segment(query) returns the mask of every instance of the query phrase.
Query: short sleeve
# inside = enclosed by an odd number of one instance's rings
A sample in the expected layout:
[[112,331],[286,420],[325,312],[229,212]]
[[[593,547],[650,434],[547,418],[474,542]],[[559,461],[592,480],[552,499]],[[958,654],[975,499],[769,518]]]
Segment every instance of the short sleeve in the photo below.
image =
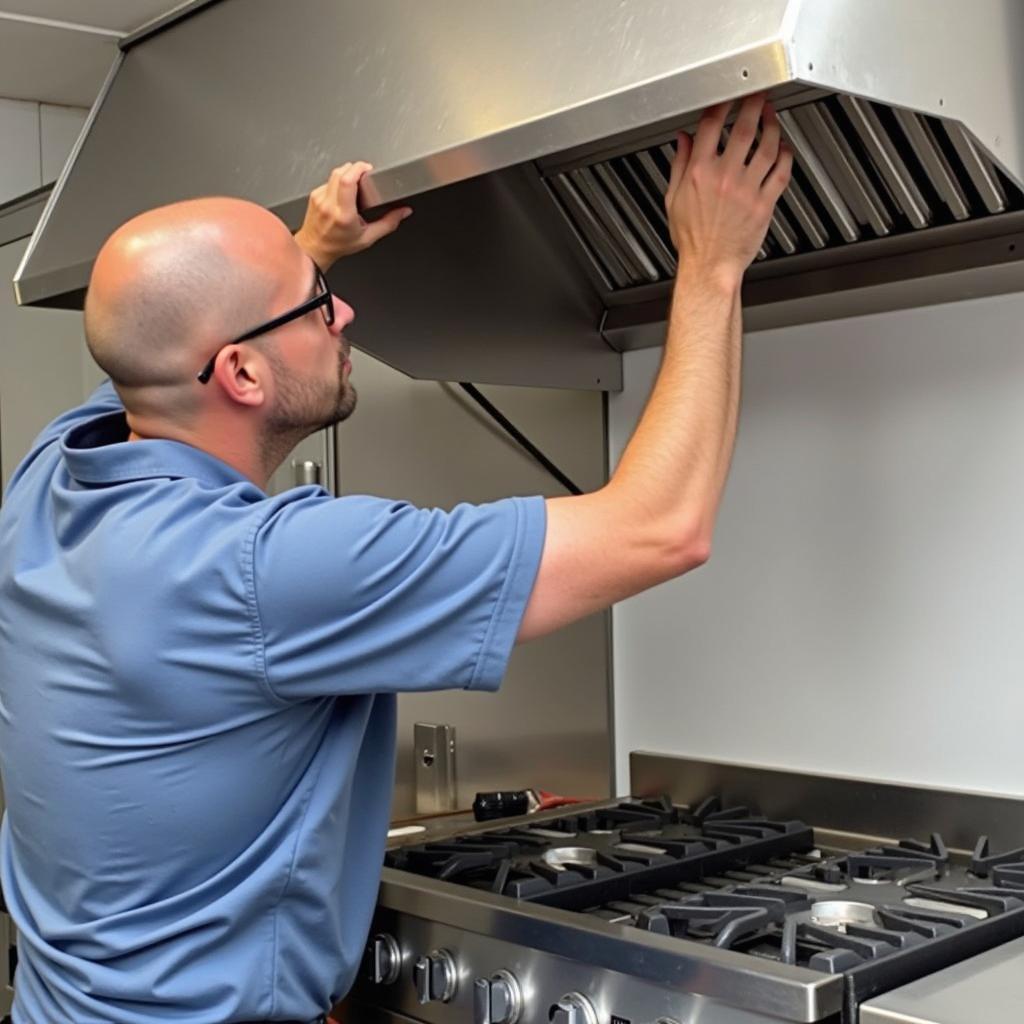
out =
[[252,555],[254,605],[267,685],[282,701],[327,695],[463,688],[496,689],[503,676],[538,569],[546,526],[544,501],[541,497],[508,499],[484,505],[461,505],[449,512],[364,496],[337,498],[309,495],[277,507],[255,534]]

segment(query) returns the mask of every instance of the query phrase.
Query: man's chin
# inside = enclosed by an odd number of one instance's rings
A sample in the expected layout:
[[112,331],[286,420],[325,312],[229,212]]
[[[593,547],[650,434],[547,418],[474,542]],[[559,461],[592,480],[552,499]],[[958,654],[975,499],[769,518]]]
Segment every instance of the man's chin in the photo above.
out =
[[326,427],[336,425],[348,419],[354,411],[357,404],[358,395],[354,386],[347,384],[336,406],[333,414],[329,421],[323,425]]

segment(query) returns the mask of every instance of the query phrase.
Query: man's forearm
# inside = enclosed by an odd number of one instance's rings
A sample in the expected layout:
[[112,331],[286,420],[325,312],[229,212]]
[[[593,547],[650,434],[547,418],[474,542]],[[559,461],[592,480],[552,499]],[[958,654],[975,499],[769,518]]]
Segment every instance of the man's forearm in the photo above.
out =
[[741,340],[740,277],[721,274],[704,274],[682,271],[676,279],[663,361],[646,408],[608,486],[650,520],[679,525],[673,528],[693,534],[697,545],[710,545],[713,523],[727,475],[735,438],[739,402],[741,367]]

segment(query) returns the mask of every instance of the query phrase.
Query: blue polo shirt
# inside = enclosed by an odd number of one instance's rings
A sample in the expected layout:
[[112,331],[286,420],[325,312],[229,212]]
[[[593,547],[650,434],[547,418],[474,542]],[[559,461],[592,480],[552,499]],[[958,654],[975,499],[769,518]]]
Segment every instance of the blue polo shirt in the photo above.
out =
[[15,1024],[123,1024],[312,1019],[345,993],[361,960],[378,884],[392,793],[397,692],[448,688],[497,689],[540,563],[545,527],[543,499],[517,498],[445,512],[372,497],[333,498],[314,486],[270,498],[235,470],[201,450],[165,439],[128,442],[123,410],[110,384],[45,430],[9,485],[0,516],[0,758],[8,808],[0,837],[0,878],[19,936]]

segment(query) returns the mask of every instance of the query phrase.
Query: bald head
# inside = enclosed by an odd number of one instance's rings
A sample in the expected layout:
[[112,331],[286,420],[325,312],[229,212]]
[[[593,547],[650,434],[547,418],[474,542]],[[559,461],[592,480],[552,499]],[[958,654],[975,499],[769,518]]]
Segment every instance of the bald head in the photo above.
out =
[[284,272],[295,258],[295,242],[282,222],[262,207],[239,199],[205,198],[172,204],[138,215],[114,232],[99,252],[93,269],[85,309],[85,333],[92,356],[117,386],[128,410],[173,417],[187,412],[199,400],[194,377],[216,348],[267,317]]

